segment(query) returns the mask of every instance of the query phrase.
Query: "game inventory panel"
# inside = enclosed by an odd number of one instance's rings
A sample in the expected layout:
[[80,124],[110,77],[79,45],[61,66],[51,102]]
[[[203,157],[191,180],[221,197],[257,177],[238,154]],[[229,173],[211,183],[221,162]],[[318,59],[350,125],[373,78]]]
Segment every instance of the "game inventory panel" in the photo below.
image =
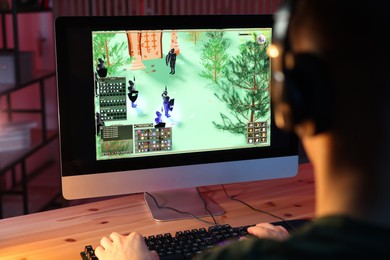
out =
[[106,156],[136,153],[145,153],[159,151],[167,151],[171,150],[172,144],[172,128],[167,127],[163,128],[155,128],[152,123],[149,125],[119,125],[105,126],[101,127],[101,138],[102,146],[101,154]]
[[101,119],[105,121],[122,120],[126,120],[126,113],[127,109],[126,102],[126,77],[114,77],[112,78],[101,78],[97,81],[99,97],[100,113]]
[[136,153],[150,152],[157,151],[162,151],[167,150],[165,151],[171,150],[172,144],[172,128],[167,127],[161,128],[155,128],[152,123],[149,125],[135,125],[134,138],[136,146],[135,154]]
[[[134,153],[141,153],[157,151],[168,151],[172,149],[172,128],[169,127],[157,128],[152,124],[142,124],[140,125],[134,125],[134,130],[132,125],[121,125],[105,126],[101,128],[102,134],[102,148],[103,146],[102,154],[107,155],[117,154],[132,153],[133,149],[132,145],[134,141],[135,147]],[[267,142],[267,122],[257,122],[255,123],[248,123],[247,133],[248,131],[248,143],[263,143]]]
[[248,139],[248,143],[266,143],[268,140],[268,129],[267,122],[249,122],[247,126]]

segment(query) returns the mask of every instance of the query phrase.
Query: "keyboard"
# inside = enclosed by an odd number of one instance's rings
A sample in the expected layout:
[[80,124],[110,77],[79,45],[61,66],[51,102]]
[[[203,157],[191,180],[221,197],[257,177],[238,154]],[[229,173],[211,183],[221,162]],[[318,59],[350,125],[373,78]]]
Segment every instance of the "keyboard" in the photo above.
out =
[[[214,225],[207,228],[203,228],[188,230],[178,231],[173,235],[169,233],[153,235],[144,238],[146,244],[150,250],[156,250],[162,260],[190,259],[195,255],[214,247],[224,245],[245,236],[250,237],[251,235],[247,232],[247,228],[252,225],[232,227],[228,224],[224,224],[222,225]],[[271,224],[283,226],[290,232],[311,221],[307,219],[294,219],[285,221],[272,222]],[[80,253],[83,260],[98,260],[91,245],[87,245],[82,253]]]

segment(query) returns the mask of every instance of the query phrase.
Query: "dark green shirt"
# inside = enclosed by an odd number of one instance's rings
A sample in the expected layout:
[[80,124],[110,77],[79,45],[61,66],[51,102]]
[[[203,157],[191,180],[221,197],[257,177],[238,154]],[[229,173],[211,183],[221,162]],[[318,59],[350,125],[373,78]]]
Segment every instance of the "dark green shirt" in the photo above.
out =
[[197,259],[304,259],[367,259],[390,259],[390,229],[359,221],[347,217],[339,216],[330,216],[317,219],[291,234],[290,238],[284,241],[278,241],[267,239],[251,239],[233,243],[224,247],[215,248],[209,252],[198,255]]

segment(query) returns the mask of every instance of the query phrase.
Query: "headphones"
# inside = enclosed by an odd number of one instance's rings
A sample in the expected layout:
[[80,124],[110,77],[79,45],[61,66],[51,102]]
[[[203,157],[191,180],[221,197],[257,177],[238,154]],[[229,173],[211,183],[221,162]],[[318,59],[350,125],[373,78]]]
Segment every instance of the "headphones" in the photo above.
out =
[[312,53],[295,53],[290,49],[289,34],[290,21],[295,9],[297,1],[290,1],[286,0],[274,17],[274,28],[273,43],[268,50],[268,54],[271,58],[272,71],[271,76],[271,94],[273,105],[273,112],[275,116],[275,122],[278,128],[288,131],[293,131],[296,125],[310,119],[313,123],[314,127],[309,134],[316,134],[328,130],[331,126],[331,122],[330,118],[331,114],[329,105],[330,99],[329,78],[326,65],[321,57]]

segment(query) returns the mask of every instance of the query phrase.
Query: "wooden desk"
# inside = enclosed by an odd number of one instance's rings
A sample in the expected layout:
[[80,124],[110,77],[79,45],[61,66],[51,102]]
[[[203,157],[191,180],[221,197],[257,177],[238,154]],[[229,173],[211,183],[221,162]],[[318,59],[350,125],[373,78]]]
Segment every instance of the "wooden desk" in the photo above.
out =
[[[174,233],[178,230],[207,227],[206,223],[193,219],[164,222],[157,222],[153,220],[145,204],[142,193],[128,196],[38,213],[0,220],[0,260],[42,260],[46,259],[67,260],[81,260],[80,253],[86,245],[96,246],[102,236],[108,235],[113,231],[125,234],[132,230],[137,231],[146,236],[154,234],[169,232]],[[238,195],[237,197],[254,207],[271,213],[287,219],[302,218],[312,218],[314,211],[314,181],[311,164],[302,164],[296,177],[292,178],[236,184],[225,185],[229,195]],[[214,200],[226,210],[226,214],[215,217],[219,224],[228,224],[235,226],[277,221],[274,217],[255,211],[240,203],[227,198],[220,185],[201,187],[202,194]],[[206,217],[205,220],[212,221],[212,217]]]

